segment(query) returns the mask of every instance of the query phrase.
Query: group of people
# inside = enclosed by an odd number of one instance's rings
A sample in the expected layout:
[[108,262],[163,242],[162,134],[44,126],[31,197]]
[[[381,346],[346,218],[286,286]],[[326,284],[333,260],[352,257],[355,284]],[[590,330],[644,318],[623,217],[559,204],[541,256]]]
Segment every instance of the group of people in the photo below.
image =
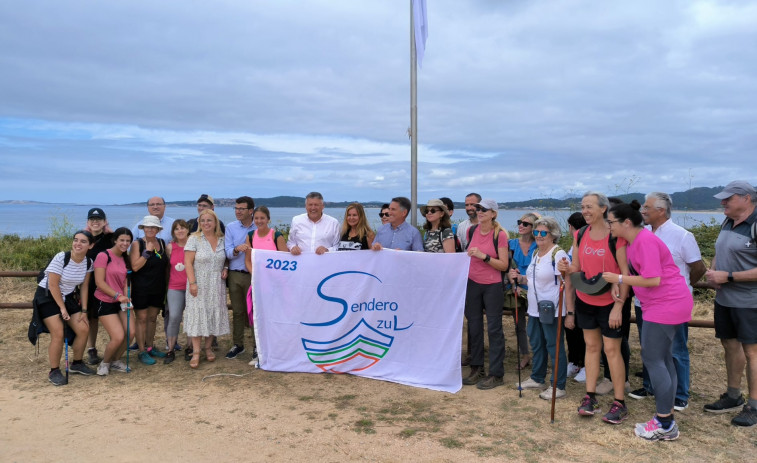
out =
[[[348,205],[342,222],[324,213],[323,195],[315,191],[306,196],[305,213],[292,218],[288,239],[270,227],[270,212],[247,195],[236,199],[235,221],[225,226],[215,214],[213,197],[203,194],[198,200],[198,217],[185,222],[165,216],[165,201],[157,196],[147,201],[149,214],[131,230],[124,227],[111,231],[102,208],[90,209],[86,228],[75,234],[70,253],[58,253],[47,268],[35,295],[35,308],[51,333],[49,381],[58,386],[65,383],[59,368],[65,322],[74,330],[72,373],[94,374],[82,360],[86,346],[89,365],[98,364],[97,375],[128,369],[121,358],[134,337],[139,361],[146,364],[174,361],[181,322],[189,341],[184,354],[191,368],[198,368],[203,350],[206,361],[213,362],[215,338],[232,332],[232,345],[225,358],[233,359],[245,352],[244,335],[251,319],[249,303],[251,256],[254,247],[298,254],[381,249],[434,252],[466,252],[470,259],[465,306],[469,345],[462,365],[471,367],[461,382],[486,390],[503,385],[505,348],[502,318],[506,295],[515,300],[514,316],[521,370],[532,364],[531,376],[515,385],[520,389],[540,389],[544,399],[565,397],[567,377],[585,382],[586,393],[577,410],[581,416],[592,416],[601,411],[597,396],[612,392],[613,400],[602,420],[617,425],[629,417],[627,405],[630,314],[634,298],[644,369],[643,387],[628,394],[637,400],[654,395],[657,411],[650,421],[635,426],[637,436],[651,440],[673,440],[680,435],[673,413],[687,408],[689,396],[688,323],[693,308],[692,285],[716,289],[715,310],[716,335],[725,347],[728,388],[718,401],[704,406],[705,411],[719,413],[742,409],[732,422],[740,426],[757,425],[757,307],[757,246],[755,242],[757,193],[748,182],[735,181],[718,194],[727,216],[716,244],[716,257],[707,271],[693,235],[671,221],[671,196],[658,192],[649,193],[643,205],[636,201],[627,204],[593,191],[582,196],[581,211],[567,219],[573,242],[567,252],[557,244],[563,233],[556,219],[529,213],[517,221],[518,236],[511,239],[497,220],[498,203],[473,192],[465,197],[466,221],[452,225],[453,202],[448,198],[433,199],[419,209],[424,217],[423,233],[406,221],[412,205],[406,197],[395,197],[379,213],[382,223],[374,233],[361,203]],[[165,310],[166,352],[154,346],[157,315]],[[98,320],[111,337],[101,358],[95,348]],[[546,383],[548,362],[558,365],[556,382]],[[740,387],[745,366],[750,396],[745,403]],[[229,287],[233,321],[229,327],[225,287]],[[488,375],[484,363],[484,328],[489,342]],[[74,303],[76,286],[81,288],[80,304]],[[564,317],[565,334],[560,333],[558,318]],[[606,366],[603,380],[598,382],[601,362]],[[257,357],[253,335],[252,362]]]

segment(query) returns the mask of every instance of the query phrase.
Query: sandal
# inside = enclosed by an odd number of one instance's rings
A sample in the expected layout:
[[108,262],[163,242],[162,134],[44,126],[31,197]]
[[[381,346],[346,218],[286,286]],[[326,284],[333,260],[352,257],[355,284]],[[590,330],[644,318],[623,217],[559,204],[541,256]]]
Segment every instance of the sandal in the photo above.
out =
[[189,363],[189,366],[193,369],[197,369],[199,365],[200,361],[200,354],[198,353],[194,353],[196,354],[193,354],[191,359]]
[[216,360],[216,357],[212,350],[212,348],[206,348],[205,351],[206,358],[208,362],[212,362]]

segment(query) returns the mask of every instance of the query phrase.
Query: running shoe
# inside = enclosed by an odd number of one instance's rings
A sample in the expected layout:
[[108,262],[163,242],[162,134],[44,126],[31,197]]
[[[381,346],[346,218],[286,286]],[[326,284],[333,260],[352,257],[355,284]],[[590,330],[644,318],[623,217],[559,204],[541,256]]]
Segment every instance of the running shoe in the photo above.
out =
[[124,362],[120,360],[116,360],[110,364],[110,369],[116,371],[120,372],[127,373],[129,372],[129,368],[127,366]]
[[674,404],[674,409],[677,411],[682,411],[688,408],[689,404],[687,400],[677,399],[675,399]]
[[154,365],[156,362],[156,360],[152,358],[148,352],[144,351],[140,352],[139,351],[138,357],[141,362],[146,365]]
[[106,362],[101,362],[98,367],[97,370],[97,375],[102,376],[107,376],[109,373],[109,364],[105,363]]
[[239,355],[245,352],[245,350],[244,346],[239,346],[241,345],[234,344],[227,354],[225,356],[226,359],[234,359]]
[[567,375],[568,377],[572,377],[576,375],[581,369],[581,368],[571,362],[570,362],[567,367]]
[[585,367],[582,367],[573,379],[577,382],[582,383],[586,381],[586,372]]
[[704,411],[717,414],[720,414],[738,410],[738,409],[746,404],[742,395],[735,399],[728,396],[727,392],[722,394],[716,402],[704,405]]
[[677,440],[680,434],[678,427],[674,420],[668,430],[662,428],[661,424],[656,416],[646,423],[637,423],[635,429],[636,436],[650,441],[665,440]]
[[[549,386],[546,390],[542,391],[539,395],[540,398],[546,400],[551,400],[552,398],[552,386]],[[555,398],[558,399],[562,398],[566,396],[566,393],[565,389],[563,389],[557,388],[555,395]]]
[[619,424],[628,418],[629,414],[628,410],[626,406],[616,401],[613,401],[609,412],[602,417],[603,421],[612,424]]
[[592,416],[597,413],[601,411],[597,400],[592,398],[587,394],[583,399],[581,404],[577,410],[579,415],[586,416]]
[[104,358],[98,356],[98,353],[96,348],[89,348],[87,352],[87,364],[92,365],[98,365],[103,359]]
[[166,353],[160,351],[153,347],[151,347],[146,350],[148,354],[152,357],[157,358],[164,358],[166,357]]
[[83,363],[79,363],[79,364],[74,363],[69,367],[69,371],[72,373],[76,373],[81,374],[87,376],[96,374],[95,373],[95,371],[94,371],[88,367]]
[[68,384],[68,380],[64,376],[58,367],[50,372],[48,378],[51,383],[56,386],[60,386]]
[[757,425],[757,410],[746,403],[741,412],[731,420],[731,424],[742,427],[751,427]]
[[643,387],[633,391],[628,394],[629,396],[630,397],[634,399],[641,400],[648,397],[652,397],[654,395],[648,391],[644,388]]

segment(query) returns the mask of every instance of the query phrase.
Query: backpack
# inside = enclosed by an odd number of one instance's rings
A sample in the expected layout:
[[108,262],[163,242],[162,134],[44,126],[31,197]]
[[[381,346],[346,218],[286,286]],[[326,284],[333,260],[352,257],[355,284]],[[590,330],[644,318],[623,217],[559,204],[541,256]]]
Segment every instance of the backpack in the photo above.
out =
[[[470,227],[467,231],[468,241],[468,245],[469,247],[474,232],[480,224],[475,224]],[[506,274],[510,267],[510,260],[513,258],[509,255],[507,261],[507,268],[501,272],[503,283],[507,285],[507,278]],[[495,250],[497,253],[498,260],[500,257],[498,253],[498,233],[493,233],[493,242]]]
[[[751,239],[756,245],[757,243],[757,221],[755,221],[751,226]],[[722,223],[721,224],[721,230],[723,230],[726,224],[729,220],[733,223],[732,219],[726,217]],[[732,225],[731,224],[733,230],[733,224]]]
[[[551,262],[553,269],[553,274],[556,269],[556,260],[555,256],[558,251],[562,250],[562,249],[558,244],[553,250],[551,254]],[[555,273],[554,277],[555,279],[555,285],[559,285],[558,277]],[[533,252],[532,259],[533,259],[537,256],[538,250],[538,249]]]
[[[45,333],[49,333],[49,331],[40,318],[37,305],[37,298],[35,297],[33,301],[33,314],[28,329],[28,338],[31,344],[38,347],[37,342],[40,334]],[[64,335],[71,345],[76,335],[65,322],[64,324]],[[37,276],[37,283],[40,283],[45,277],[45,272],[54,258],[53,257]],[[71,251],[64,252],[63,269],[68,265],[71,259]],[[92,259],[86,255],[87,267],[88,274],[92,264]],[[79,300],[79,295],[78,293],[79,287],[72,294],[72,298]],[[46,286],[46,296],[49,297],[49,290]]]
[[[613,237],[610,232],[608,240],[608,246],[615,261],[617,262],[616,252],[617,238]],[[583,236],[587,230],[589,225],[586,225],[579,229],[576,240],[576,248],[580,247],[580,243]]]

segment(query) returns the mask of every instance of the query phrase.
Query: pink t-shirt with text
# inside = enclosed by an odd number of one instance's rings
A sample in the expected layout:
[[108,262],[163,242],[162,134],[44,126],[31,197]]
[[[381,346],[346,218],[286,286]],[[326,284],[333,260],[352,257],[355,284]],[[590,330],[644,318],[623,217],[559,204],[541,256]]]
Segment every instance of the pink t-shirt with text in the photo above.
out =
[[[613,256],[609,248],[609,234],[605,237],[599,240],[592,240],[590,235],[591,225],[586,230],[577,248],[581,271],[583,271],[587,279],[591,278],[604,272],[620,273],[620,269]],[[600,295],[590,295],[576,290],[576,296],[586,303],[595,306],[607,306],[614,302],[611,292],[608,291]],[[574,242],[577,238],[577,231],[574,237]],[[622,247],[620,242],[617,247]]]

